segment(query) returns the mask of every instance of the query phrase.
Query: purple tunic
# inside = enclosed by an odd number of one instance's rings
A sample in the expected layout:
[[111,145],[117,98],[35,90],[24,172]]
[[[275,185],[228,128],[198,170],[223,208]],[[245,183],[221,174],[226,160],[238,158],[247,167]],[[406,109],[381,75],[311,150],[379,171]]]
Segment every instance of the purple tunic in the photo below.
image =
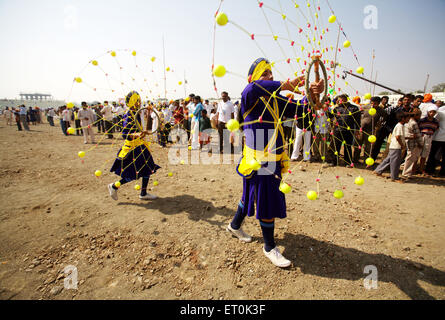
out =
[[[269,146],[270,154],[280,154],[284,152],[283,146],[284,142],[284,138],[280,131],[275,129],[279,118],[284,116],[287,118],[301,117],[307,110],[307,102],[306,98],[300,101],[296,101],[288,102],[289,99],[278,94],[276,99],[269,97],[273,92],[280,91],[281,82],[275,81],[270,81],[260,80],[249,84],[243,91],[240,111],[243,116],[244,122],[248,122],[255,121],[262,117],[263,122],[256,122],[243,126],[246,138],[246,146],[259,151],[263,151],[270,141],[273,135],[273,131],[277,133],[275,142]],[[263,219],[286,218],[286,209],[285,196],[279,189],[281,181],[281,162],[265,162],[259,171],[255,171],[248,177],[243,176],[243,192],[242,201],[249,217],[255,215],[255,203],[257,208],[256,219]],[[269,108],[266,108],[264,101],[269,102]],[[270,121],[275,123],[267,123]]]

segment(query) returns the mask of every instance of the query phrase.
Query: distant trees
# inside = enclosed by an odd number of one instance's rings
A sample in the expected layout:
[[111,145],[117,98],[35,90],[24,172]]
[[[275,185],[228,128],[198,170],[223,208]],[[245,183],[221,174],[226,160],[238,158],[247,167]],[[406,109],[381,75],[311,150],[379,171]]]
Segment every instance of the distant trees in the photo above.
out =
[[432,87],[432,92],[444,92],[445,90],[445,83],[440,83]]

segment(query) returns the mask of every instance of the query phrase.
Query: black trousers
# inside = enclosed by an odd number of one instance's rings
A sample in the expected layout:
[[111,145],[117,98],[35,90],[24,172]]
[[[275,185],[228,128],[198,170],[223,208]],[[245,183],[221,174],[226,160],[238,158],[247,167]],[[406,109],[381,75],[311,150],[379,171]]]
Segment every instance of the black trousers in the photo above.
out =
[[353,146],[354,138],[353,133],[350,131],[343,131],[337,130],[339,131],[334,131],[334,148],[333,152],[337,151],[338,152],[338,156],[336,156],[332,157],[332,159],[334,164],[339,165],[339,161],[341,152],[342,144],[343,146],[343,141],[345,141],[343,148],[344,149],[343,154],[344,154],[343,159],[345,160],[346,164],[350,164],[353,163],[352,144]]
[[104,132],[107,134],[108,134],[108,139],[112,139],[113,137],[112,131],[113,123],[110,121],[104,120],[105,128]]
[[226,130],[226,123],[220,122],[218,122],[218,126],[219,142],[220,153],[223,153],[224,149],[224,145],[226,145],[230,144],[231,148],[231,153],[234,154],[234,148],[233,144],[230,143],[230,131],[228,130]]
[[372,159],[376,160],[380,152],[381,147],[384,141],[391,133],[386,127],[382,127],[377,133],[376,138],[376,142],[371,146],[372,150],[371,155]]
[[79,120],[75,120],[76,134],[77,135],[83,135],[83,129],[82,131],[80,120],[78,119]]
[[436,169],[437,162],[436,159],[436,155],[440,148],[441,150],[441,166],[440,170],[439,175],[444,176],[445,176],[445,142],[437,141],[432,141],[431,151],[430,152],[425,171],[429,174],[434,174]]

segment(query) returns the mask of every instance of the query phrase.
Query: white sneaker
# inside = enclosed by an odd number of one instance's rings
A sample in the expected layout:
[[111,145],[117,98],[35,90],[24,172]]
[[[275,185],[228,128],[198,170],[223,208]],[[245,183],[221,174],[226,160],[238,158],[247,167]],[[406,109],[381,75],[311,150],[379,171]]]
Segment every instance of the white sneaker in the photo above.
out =
[[230,224],[226,227],[226,230],[230,232],[233,235],[237,237],[240,241],[248,243],[252,241],[252,240],[251,236],[244,232],[241,227],[239,230],[237,230],[233,229]]
[[157,196],[149,194],[148,192],[145,196],[141,196],[140,194],[139,198],[142,200],[154,200],[158,198]]
[[291,265],[291,261],[287,260],[280,252],[278,248],[276,247],[269,252],[266,252],[263,246],[263,251],[266,257],[268,257],[275,266],[282,268],[286,268],[290,266]]
[[108,187],[109,193],[112,199],[117,201],[118,200],[117,189],[116,191],[113,187],[113,183],[109,184]]

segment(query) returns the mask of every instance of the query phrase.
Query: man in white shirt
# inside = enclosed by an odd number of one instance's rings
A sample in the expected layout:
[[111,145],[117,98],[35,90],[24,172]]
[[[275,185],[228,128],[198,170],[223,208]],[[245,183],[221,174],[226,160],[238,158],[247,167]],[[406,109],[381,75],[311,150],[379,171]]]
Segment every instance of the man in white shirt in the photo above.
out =
[[445,110],[439,109],[435,117],[439,122],[439,127],[433,135],[431,149],[426,168],[426,173],[433,175],[435,172],[437,162],[436,156],[440,149],[441,158],[442,158],[441,162],[441,166],[439,174],[440,177],[445,177]]
[[207,112],[208,115],[210,115],[212,110],[213,110],[213,105],[209,103],[209,100],[205,100],[204,107]]
[[67,130],[70,126],[71,116],[71,110],[66,107],[65,107],[63,111],[62,112],[62,120],[64,124],[64,128],[63,126],[62,129],[65,135],[68,135]]
[[[221,97],[223,101],[218,104],[217,113],[216,115],[218,132],[219,136],[219,141],[220,153],[223,153],[224,146],[230,143],[230,132],[226,128],[226,124],[232,119],[234,119],[234,115],[235,109],[233,103],[229,100],[229,96],[227,92],[222,92]],[[231,153],[234,154],[234,147],[231,143]],[[225,139],[226,143],[223,143]]]
[[113,109],[108,103],[108,101],[106,101],[105,100],[103,109],[101,110],[101,114],[103,115],[105,127],[105,131],[108,135],[108,139],[113,139],[113,133],[112,135],[113,129]]
[[54,118],[56,114],[55,113],[54,109],[52,108],[50,108],[47,112],[47,120],[50,125],[50,126],[54,126]]
[[92,128],[92,124],[94,123],[95,116],[94,112],[90,109],[88,107],[86,102],[82,102],[82,109],[78,111],[78,119],[80,120],[82,129],[83,127],[84,143],[87,144],[88,142],[88,138],[90,138],[92,144],[95,144],[94,137],[94,133]]
[[427,117],[428,109],[431,106],[435,106],[434,102],[433,104],[432,102],[432,98],[433,98],[431,94],[425,94],[424,98],[423,103],[420,104],[419,108],[422,112],[421,119]]

